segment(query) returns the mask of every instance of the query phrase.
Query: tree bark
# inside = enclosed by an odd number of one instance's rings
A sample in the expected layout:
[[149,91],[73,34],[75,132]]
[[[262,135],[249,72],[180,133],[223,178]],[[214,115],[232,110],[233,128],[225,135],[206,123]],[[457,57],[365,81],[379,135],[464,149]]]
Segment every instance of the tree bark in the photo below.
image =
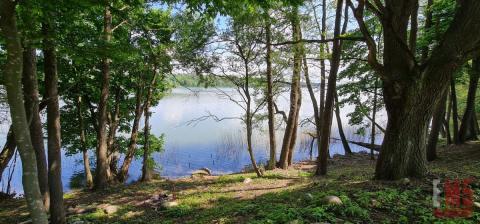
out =
[[[432,25],[432,12],[431,7],[433,4],[433,0],[427,0],[427,2],[425,14],[425,21],[424,30],[425,30],[429,29]],[[429,53],[429,48],[427,44],[426,46],[422,47],[421,52],[421,61],[424,62],[428,59]]]
[[[325,49],[327,45],[325,43],[321,43],[323,44],[320,44],[320,86],[319,113],[319,118],[323,117],[324,109],[325,105],[326,77],[326,67],[325,63],[326,53]],[[325,42],[327,30],[326,32],[326,16],[327,12],[326,5],[327,5],[326,0],[322,0],[322,8],[321,29],[321,40]],[[317,139],[317,146],[319,142]],[[320,154],[320,148],[318,153]]]
[[451,95],[452,115],[453,131],[452,129],[453,135],[453,141],[455,144],[459,144],[460,142],[458,135],[459,128],[458,127],[458,117],[457,100],[455,84],[455,80],[453,76],[450,81]]
[[66,223],[63,199],[63,190],[61,170],[61,138],[60,115],[59,107],[58,84],[57,62],[56,58],[55,45],[53,41],[54,30],[50,23],[48,22],[42,24],[42,32],[44,36],[43,43],[44,62],[45,82],[45,94],[47,101],[47,130],[48,136],[47,140],[48,152],[48,174],[50,198],[50,219],[51,223],[59,224]]
[[253,168],[257,176],[257,177],[261,177],[263,175],[260,171],[258,167],[254,156],[252,143],[253,123],[253,115],[251,111],[252,101],[250,92],[249,88],[250,76],[248,58],[244,57],[243,58],[244,62],[245,74],[245,82],[244,91],[246,99],[246,121],[245,121],[247,132],[247,148]]
[[384,12],[387,17],[382,20],[384,31],[384,65],[379,65],[374,57],[370,57],[371,63],[382,78],[384,85],[384,97],[388,118],[387,131],[382,146],[376,168],[376,178],[389,180],[407,177],[420,177],[425,175],[427,171],[426,162],[426,141],[428,124],[434,109],[440,102],[443,95],[447,90],[449,81],[459,65],[464,63],[468,58],[470,49],[475,49],[480,38],[480,18],[478,14],[480,7],[480,2],[472,0],[461,1],[454,18],[444,36],[440,44],[436,46],[426,64],[421,66],[417,65],[414,57],[405,45],[407,33],[409,12],[414,5],[414,1],[399,1],[387,0]]
[[434,110],[432,120],[432,124],[427,144],[427,159],[428,161],[432,161],[436,159],[437,157],[437,145],[440,129],[442,126],[444,121],[445,113],[445,104],[447,99],[447,95],[446,93],[440,104],[438,104],[436,108]]
[[120,182],[126,181],[128,175],[129,167],[134,156],[137,148],[136,142],[137,143],[138,132],[140,119],[143,113],[142,100],[143,102],[143,91],[144,87],[141,83],[137,88],[136,98],[135,115],[134,120],[132,126],[130,138],[127,151],[122,165],[117,177]]
[[[375,159],[373,149],[374,144],[375,146],[376,128],[376,121],[377,103],[377,93],[378,85],[377,87],[378,79],[378,78],[375,79],[374,88],[374,96],[373,100],[372,117],[372,121],[371,138],[371,142],[372,148],[370,152],[371,159],[373,160]],[[411,42],[414,42],[417,40],[411,40]],[[411,44],[411,46],[416,44],[412,43]],[[413,20],[413,16],[412,14],[412,18]],[[414,46],[413,49],[415,49]],[[416,21],[416,16],[415,19]]]
[[[98,106],[98,112],[97,116],[98,122],[97,139],[98,143],[96,153],[96,162],[95,189],[103,189],[107,187],[109,182],[110,176],[109,171],[107,151],[108,151],[107,142],[106,123],[107,125],[107,112],[109,92],[110,72],[110,59],[106,56],[102,57],[102,62],[101,93],[100,100]],[[104,17],[104,24],[103,37],[105,42],[108,43],[110,42],[112,33],[112,16],[110,10],[110,3],[108,0],[105,2]]]
[[141,181],[146,182],[150,181],[152,179],[153,173],[153,169],[152,164],[149,164],[150,154],[151,156],[150,147],[149,137],[150,135],[150,126],[149,122],[151,114],[149,110],[150,108],[153,89],[155,86],[157,74],[157,67],[158,66],[154,65],[153,72],[153,77],[151,82],[148,88],[144,106],[144,111],[145,117],[144,124],[144,148],[143,157],[142,174]]
[[477,136],[475,120],[475,101],[479,78],[480,78],[480,57],[478,57],[473,59],[472,66],[470,73],[469,87],[466,104],[466,108],[463,116],[458,135],[458,139],[460,143],[464,143],[468,140],[477,140]]
[[22,162],[22,181],[27,204],[33,223],[40,224],[47,224],[48,220],[43,203],[43,198],[40,192],[38,181],[38,175],[35,155],[31,140],[27,118],[24,103],[24,99],[21,82],[22,74],[22,55],[23,51],[20,42],[20,37],[17,28],[15,6],[16,8],[16,2],[8,0],[0,0],[0,26],[2,35],[5,41],[5,48],[7,52],[7,60],[5,64],[3,72],[4,76],[4,83],[6,88],[8,101],[10,108],[10,113],[12,121],[16,144],[17,144]]
[[89,189],[93,188],[93,178],[90,167],[90,163],[88,153],[88,149],[86,143],[85,127],[83,118],[83,114],[82,109],[83,101],[81,96],[78,96],[77,101],[77,112],[79,121],[80,141],[83,158],[84,169],[85,175],[86,187]]
[[333,114],[334,100],[336,92],[336,83],[337,75],[339,67],[340,59],[341,48],[342,42],[338,38],[340,35],[341,24],[342,14],[343,0],[337,0],[334,33],[334,38],[332,52],[332,58],[330,62],[331,66],[328,80],[328,84],[325,103],[325,108],[324,113],[322,118],[322,124],[319,145],[320,143],[320,153],[318,158],[317,165],[316,175],[326,175],[327,171],[327,167],[328,151],[331,131],[331,127]]
[[118,150],[117,144],[115,143],[115,139],[120,119],[120,113],[121,91],[120,87],[117,86],[116,90],[115,91],[115,108],[113,113],[110,117],[109,121],[109,125],[107,145],[108,150],[107,151],[109,168],[111,176],[117,176],[118,174],[118,169],[117,167],[120,154]]
[[40,119],[38,82],[36,64],[36,50],[27,44],[25,44],[26,46],[23,53],[23,75],[22,80],[25,97],[24,103],[25,105],[27,118],[30,123],[30,132],[32,144],[34,148],[37,162],[37,167],[40,191],[43,197],[44,205],[47,210],[50,208],[50,202],[47,163],[44,145],[44,139],[41,119]]
[[[292,144],[295,128],[299,124],[296,121],[297,114],[299,110],[298,105],[298,101],[300,97],[300,75],[302,64],[302,52],[301,43],[294,44],[294,65],[291,85],[290,100],[290,108],[283,140],[282,144],[282,148],[279,162],[278,166],[283,169],[287,169],[288,167],[290,148]],[[293,40],[297,41],[301,39],[300,28],[299,24],[300,22],[298,16],[298,7],[293,8],[292,18]]]
[[[306,55],[304,52],[303,57],[303,62],[304,74],[306,82],[306,84],[312,103],[314,115],[315,128],[317,141],[317,143],[320,135],[321,123],[320,119],[319,108],[311,82],[308,71],[308,68]],[[320,144],[317,144],[317,150],[320,151]],[[312,147],[313,145],[313,140],[312,142]]]
[[450,128],[450,120],[452,108],[451,96],[450,91],[450,87],[447,91],[447,99],[448,97],[446,104],[446,116],[443,122],[446,134],[447,141],[447,145],[448,145],[452,144],[452,140]]
[[266,61],[267,91],[266,95],[267,99],[268,122],[269,134],[269,144],[270,154],[269,158],[268,169],[275,169],[276,165],[276,147],[275,124],[275,120],[273,100],[273,78],[271,52],[272,52],[271,45],[271,23],[269,14],[268,9],[266,9],[264,18],[266,23],[265,27],[266,39]]
[[13,132],[13,127],[11,124],[6,138],[6,141],[0,154],[0,181],[6,167],[7,167],[15,152],[16,147],[15,138]]
[[344,150],[347,155],[353,154],[353,153],[349,145],[344,132],[342,123],[341,119],[339,102],[337,93],[335,93],[335,114],[338,128],[339,134]]

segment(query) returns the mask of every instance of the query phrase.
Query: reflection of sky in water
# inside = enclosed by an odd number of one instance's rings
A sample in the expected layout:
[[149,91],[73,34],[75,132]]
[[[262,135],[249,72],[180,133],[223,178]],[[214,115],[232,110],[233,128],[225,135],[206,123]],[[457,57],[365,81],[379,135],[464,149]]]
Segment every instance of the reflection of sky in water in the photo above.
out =
[[[161,167],[161,176],[172,178],[189,175],[191,171],[203,167],[207,167],[212,170],[214,174],[232,173],[241,171],[245,166],[251,163],[243,140],[245,136],[241,120],[224,120],[220,122],[216,122],[211,119],[200,122],[195,125],[186,125],[187,122],[199,117],[204,116],[209,112],[219,117],[239,117],[242,113],[242,109],[233,103],[221,96],[213,89],[198,89],[194,92],[186,89],[174,89],[170,95],[161,100],[158,106],[152,109],[153,114],[151,118],[152,133],[158,135],[165,133],[165,150],[162,154],[157,153],[153,155],[154,159]],[[64,189],[68,192],[70,179],[74,173],[82,172],[83,168],[81,154],[68,157],[62,157],[62,174]],[[253,140],[254,153],[257,161],[264,162],[268,160],[268,134],[265,120],[262,129],[254,131]],[[309,146],[311,138],[301,133],[307,129],[311,130],[312,126],[301,128],[298,135],[297,146],[294,157],[295,161],[309,159],[309,151],[304,149]],[[353,109],[347,106],[341,109],[342,113],[343,123],[347,138],[358,141],[368,141],[368,137],[354,136],[355,127],[349,127],[345,115]],[[19,159],[13,174],[12,189],[18,192],[22,192],[21,177],[21,163]],[[307,93],[304,89],[302,100],[301,117],[306,118],[314,113]],[[129,181],[137,180],[141,174],[141,160],[134,160],[131,166]],[[288,113],[288,92],[277,98],[280,109]],[[330,154],[343,154],[343,148],[339,142],[332,141],[330,148]],[[278,130],[276,134],[277,140],[277,151],[281,151],[281,143],[284,131]],[[7,129],[9,125],[2,124],[2,130],[0,134],[0,144],[3,146]],[[332,126],[332,137],[339,137],[335,119]],[[354,152],[366,149],[351,145]],[[234,94],[233,89],[223,89],[223,91]],[[2,179],[6,179],[9,169],[7,168]],[[6,181],[2,181],[1,186],[5,190]],[[381,142],[381,136],[377,136],[377,143]],[[277,119],[281,119],[278,114]]]

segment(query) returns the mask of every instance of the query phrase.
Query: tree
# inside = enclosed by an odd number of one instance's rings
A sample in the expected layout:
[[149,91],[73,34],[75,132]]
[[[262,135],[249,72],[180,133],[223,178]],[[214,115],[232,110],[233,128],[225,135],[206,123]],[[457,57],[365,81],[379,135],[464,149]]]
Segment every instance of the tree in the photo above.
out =
[[320,152],[317,165],[316,175],[327,175],[327,164],[328,150],[330,139],[331,128],[333,113],[334,99],[336,92],[336,85],[338,69],[339,69],[340,57],[342,46],[342,42],[338,38],[341,33],[341,23],[343,2],[342,0],[338,0],[336,8],[334,34],[334,38],[332,50],[332,58],[330,61],[330,71],[328,79],[328,84],[325,103],[325,108],[321,123],[322,125],[321,129],[319,142],[320,146]]
[[38,175],[35,155],[30,136],[26,113],[23,101],[24,97],[23,95],[21,82],[22,72],[22,49],[16,21],[16,2],[6,0],[2,0],[0,3],[1,10],[0,15],[0,25],[3,37],[6,41],[6,49],[8,53],[7,60],[4,70],[4,81],[7,91],[8,102],[10,106],[10,110],[15,138],[20,154],[22,161],[22,167],[23,171],[22,178],[25,196],[33,223],[48,223],[48,221],[38,183]]
[[464,114],[461,123],[458,135],[458,141],[462,143],[468,140],[476,140],[478,132],[476,131],[476,127],[475,100],[477,91],[478,83],[480,76],[480,57],[475,57],[472,61],[472,67],[469,73],[469,85],[466,106]]
[[[387,0],[384,5],[379,1],[372,3],[360,0],[356,7],[348,0],[348,3],[354,12],[355,17],[369,49],[368,62],[382,80],[383,86],[384,99],[388,116],[388,122],[385,136],[377,163],[375,175],[377,179],[397,179],[408,176],[413,177],[423,176],[427,172],[425,145],[428,124],[434,108],[441,100],[441,96],[446,92],[450,78],[459,65],[464,63],[470,56],[470,52],[474,51],[479,39],[480,17],[477,13],[480,9],[480,2],[468,0],[459,2],[453,19],[438,45],[433,48],[430,58],[423,65],[417,62],[415,55],[408,46],[407,40],[410,15],[418,1],[399,1]],[[382,24],[384,45],[383,58],[383,65],[377,60],[377,47],[364,22],[364,12],[365,6],[373,12]]]
[[[51,223],[66,223],[65,216],[63,198],[63,191],[61,161],[61,138],[60,115],[59,107],[58,84],[57,62],[55,46],[53,39],[55,35],[54,27],[52,26],[53,22],[48,19],[42,24],[43,44],[44,63],[45,83],[45,97],[47,101],[47,118],[48,148],[48,174],[50,198],[51,202],[50,205]],[[45,15],[48,18],[54,18],[54,14],[50,11],[46,10]]]
[[298,41],[302,39],[301,34],[300,20],[298,13],[298,6],[293,6],[290,17],[292,29],[292,39],[297,42],[293,47],[294,56],[293,57],[293,72],[291,80],[290,99],[290,105],[288,117],[283,140],[282,144],[282,148],[279,161],[279,167],[283,169],[287,169],[292,156],[292,152],[295,145],[296,139],[296,135],[298,123],[298,115],[300,107],[301,99],[301,89],[300,85],[301,77],[300,75],[302,66],[303,50],[302,44]]

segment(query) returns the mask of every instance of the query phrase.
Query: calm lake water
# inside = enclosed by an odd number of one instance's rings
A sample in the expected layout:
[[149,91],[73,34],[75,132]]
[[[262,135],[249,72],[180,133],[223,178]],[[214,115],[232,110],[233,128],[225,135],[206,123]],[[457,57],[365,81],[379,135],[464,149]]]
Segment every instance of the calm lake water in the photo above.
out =
[[[163,177],[176,178],[189,175],[194,170],[204,167],[211,169],[215,175],[238,172],[245,168],[250,162],[244,141],[244,127],[239,119],[229,119],[218,122],[209,119],[193,124],[187,124],[192,120],[209,114],[213,114],[220,118],[225,117],[238,117],[243,113],[241,108],[220,93],[223,92],[238,98],[234,89],[196,89],[176,88],[155,107],[151,119],[152,133],[156,135],[165,134],[165,152],[153,154],[154,159],[159,166],[159,172]],[[76,155],[62,157],[62,178],[65,192],[71,190],[71,177],[78,176],[83,171],[82,156],[78,154]],[[268,130],[266,126],[267,121],[263,121],[255,131],[254,136],[254,154],[258,162],[264,162],[268,160]],[[311,124],[306,124],[299,130],[294,159],[296,161],[310,159],[309,151],[311,138],[304,133],[313,130]],[[21,181],[21,163],[18,157],[16,166],[10,165],[6,170],[0,183],[2,190],[6,189],[8,174],[12,173],[11,189],[20,195],[23,191]],[[355,128],[348,125],[348,121],[345,115],[352,111],[351,107],[347,106],[341,109],[341,113],[344,129],[348,138],[357,141],[369,141],[369,136],[359,136],[354,134]],[[301,113],[302,119],[312,116],[313,111],[310,99],[306,90],[303,90]],[[141,174],[141,160],[135,160],[132,164],[129,171],[129,182],[137,180]],[[288,114],[288,93],[283,93],[277,100],[278,106]],[[345,154],[340,142],[331,140],[330,154]],[[9,124],[1,124],[0,143],[3,146]],[[280,151],[283,134],[281,126],[277,132],[277,151]],[[335,119],[332,126],[332,137],[338,138],[338,131]],[[367,149],[350,144],[353,151],[365,151]],[[377,136],[377,143],[381,142],[381,136]],[[276,119],[280,123],[281,118],[279,114]],[[313,157],[316,157],[315,146]]]

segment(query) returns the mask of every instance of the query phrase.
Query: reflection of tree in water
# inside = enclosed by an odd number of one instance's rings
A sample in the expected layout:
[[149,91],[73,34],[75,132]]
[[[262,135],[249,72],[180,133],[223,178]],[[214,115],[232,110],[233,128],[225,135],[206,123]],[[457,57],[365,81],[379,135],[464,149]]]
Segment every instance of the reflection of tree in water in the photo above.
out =
[[233,131],[226,133],[225,132],[217,142],[214,148],[215,152],[215,161],[220,161],[218,162],[224,163],[227,161],[231,162],[234,167],[240,165],[242,153],[246,150],[246,145],[243,131],[239,130],[240,131]]

